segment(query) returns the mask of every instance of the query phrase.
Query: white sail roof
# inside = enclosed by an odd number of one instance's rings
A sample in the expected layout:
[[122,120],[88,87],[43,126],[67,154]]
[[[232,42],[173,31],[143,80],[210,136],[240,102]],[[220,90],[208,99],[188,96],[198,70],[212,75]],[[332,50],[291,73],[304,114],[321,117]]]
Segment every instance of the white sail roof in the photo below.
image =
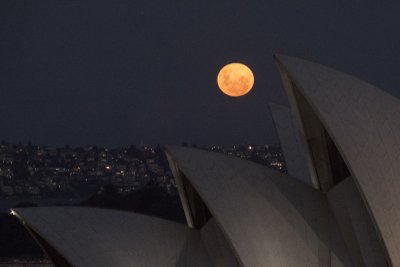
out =
[[287,56],[277,55],[276,59],[282,74],[284,84],[290,97],[291,87],[295,86],[305,98],[328,132],[346,163],[368,207],[387,250],[393,266],[400,266],[400,145],[400,101],[393,96],[359,79],[352,76],[315,63]]
[[200,238],[200,233],[189,228],[185,225],[154,217],[121,211],[94,208],[72,207],[40,207],[38,208],[30,208],[16,209],[12,212],[17,215],[29,229],[42,238],[73,266],[91,267],[108,266],[147,266],[152,267],[156,266],[185,267],[206,267],[210,266],[205,248]]
[[[342,241],[338,241],[341,246],[334,247],[330,235],[330,211],[324,194],[291,177],[256,163],[217,153],[196,149],[177,147],[167,147],[167,153],[172,160],[194,187],[215,218],[234,250],[243,266],[331,266],[331,253],[335,254],[345,267],[348,260]],[[335,237],[340,239],[339,235]]]

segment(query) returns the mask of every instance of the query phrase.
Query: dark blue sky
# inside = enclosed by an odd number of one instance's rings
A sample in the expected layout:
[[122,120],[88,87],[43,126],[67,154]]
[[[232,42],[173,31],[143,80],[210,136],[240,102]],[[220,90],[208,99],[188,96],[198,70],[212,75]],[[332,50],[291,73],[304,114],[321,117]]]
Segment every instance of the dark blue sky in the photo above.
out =
[[[395,1],[346,1],[342,0],[322,1],[275,0],[255,1],[222,0],[214,1],[101,1],[8,1],[0,1],[0,140],[31,142],[46,145],[71,145],[94,144],[102,146],[115,146],[141,142],[153,144],[158,143],[180,144],[184,141],[200,144],[276,143],[277,139],[268,108],[267,102],[287,103],[272,56],[276,52],[309,59],[355,75],[400,97],[400,70],[400,3]],[[249,94],[239,99],[230,98],[219,92],[215,81],[218,69],[228,62],[241,62],[251,66],[255,75],[255,86]]]

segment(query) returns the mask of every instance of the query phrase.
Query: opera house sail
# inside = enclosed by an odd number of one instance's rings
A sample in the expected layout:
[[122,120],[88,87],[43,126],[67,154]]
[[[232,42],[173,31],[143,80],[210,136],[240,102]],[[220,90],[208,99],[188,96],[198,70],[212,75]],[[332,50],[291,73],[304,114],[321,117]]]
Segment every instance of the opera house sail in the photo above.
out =
[[[398,99],[379,89],[365,82],[351,76],[314,63],[286,56],[275,56],[289,100],[302,140],[307,152],[306,156],[311,173],[318,179],[320,190],[327,193],[329,199],[330,193],[335,194],[335,186],[347,179],[355,187],[353,191],[358,194],[374,229],[374,233],[382,250],[381,257],[385,257],[389,264],[400,267],[400,188],[400,122],[397,117],[400,113],[400,103]],[[364,241],[367,235],[363,233],[359,238],[361,256],[367,257],[378,254],[376,249]],[[358,225],[356,221],[359,217],[352,220],[354,232],[367,229]],[[347,202],[342,199],[343,203],[334,203],[348,209],[347,205],[355,204]],[[376,252],[371,254],[361,253],[368,249]],[[348,211],[349,216],[355,217],[359,215]],[[371,263],[370,266],[377,266]]]
[[289,106],[270,104],[271,110],[288,167],[288,174],[284,174],[253,162],[199,149],[167,146],[166,154],[177,185],[187,224],[181,224],[153,217],[127,212],[81,207],[26,208],[12,210],[57,266],[169,266],[180,267],[225,266],[332,267],[363,266],[373,267],[400,266],[400,103],[399,99],[357,78],[318,64],[278,54],[275,58],[289,102]]

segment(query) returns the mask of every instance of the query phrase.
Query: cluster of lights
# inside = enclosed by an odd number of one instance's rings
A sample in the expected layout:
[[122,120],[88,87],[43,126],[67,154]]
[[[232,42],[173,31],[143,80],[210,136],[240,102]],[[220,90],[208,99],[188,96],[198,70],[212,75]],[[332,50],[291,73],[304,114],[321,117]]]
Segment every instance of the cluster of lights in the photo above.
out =
[[279,162],[272,162],[271,161],[270,166],[274,166],[281,167],[283,166],[283,163]]

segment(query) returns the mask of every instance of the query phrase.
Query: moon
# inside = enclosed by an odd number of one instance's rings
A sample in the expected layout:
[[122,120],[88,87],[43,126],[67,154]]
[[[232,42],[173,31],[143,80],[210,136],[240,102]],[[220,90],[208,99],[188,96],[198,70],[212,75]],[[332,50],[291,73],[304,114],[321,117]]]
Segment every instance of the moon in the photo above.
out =
[[239,97],[244,95],[248,93],[252,88],[254,84],[254,76],[250,68],[243,64],[239,63],[231,63],[224,66],[220,71],[217,77],[217,83],[221,91],[225,94],[232,97]]

